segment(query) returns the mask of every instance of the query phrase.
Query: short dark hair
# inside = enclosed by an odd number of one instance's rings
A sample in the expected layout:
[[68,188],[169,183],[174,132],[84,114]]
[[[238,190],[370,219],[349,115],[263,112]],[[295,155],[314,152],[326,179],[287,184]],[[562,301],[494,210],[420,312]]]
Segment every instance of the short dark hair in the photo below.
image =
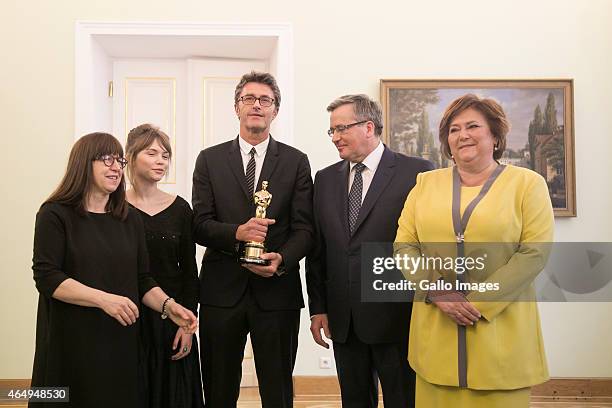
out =
[[473,94],[466,94],[454,100],[446,109],[440,122],[439,129],[439,139],[443,153],[448,159],[452,159],[448,138],[451,124],[453,119],[462,112],[470,108],[474,109],[483,114],[492,133],[495,139],[497,149],[494,150],[493,155],[494,160],[499,160],[502,156],[506,147],[506,136],[510,129],[510,124],[500,104],[494,100],[489,98],[481,98]]
[[274,97],[274,101],[276,112],[280,108],[281,98],[280,90],[274,77],[269,73],[250,71],[252,72],[243,75],[240,80],[235,89],[235,94],[234,99],[235,105],[237,105],[242,91],[244,87],[247,83],[258,83],[266,85],[270,87],[273,93]]
[[[106,133],[96,132],[81,137],[74,145],[71,150],[65,174],[59,185],[45,203],[55,202],[71,206],[80,214],[84,215],[87,213],[86,208],[87,197],[93,185],[93,161],[107,154],[123,157],[123,150],[119,141],[111,135]],[[106,206],[106,211],[110,212],[116,219],[125,220],[128,213],[128,206],[125,197],[125,179],[122,175],[119,185],[115,191],[111,193]]]
[[372,121],[374,124],[376,136],[380,137],[382,133],[383,127],[382,111],[379,104],[364,94],[351,94],[349,95],[344,95],[338,98],[329,104],[327,108],[327,112],[331,112],[343,105],[352,104],[354,113],[358,120],[365,120]]

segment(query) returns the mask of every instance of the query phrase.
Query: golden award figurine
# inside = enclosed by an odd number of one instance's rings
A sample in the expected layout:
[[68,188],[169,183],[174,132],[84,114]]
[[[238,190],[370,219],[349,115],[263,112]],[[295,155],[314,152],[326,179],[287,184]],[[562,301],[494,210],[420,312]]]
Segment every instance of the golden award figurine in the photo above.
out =
[[[244,245],[240,258],[240,262],[244,264],[252,264],[265,266],[270,265],[270,260],[261,259],[260,255],[266,252],[264,242],[251,241],[247,241]],[[268,181],[262,181],[262,190],[255,192],[253,198],[256,206],[255,217],[261,219],[266,218],[266,211],[271,202],[272,194],[267,191]]]

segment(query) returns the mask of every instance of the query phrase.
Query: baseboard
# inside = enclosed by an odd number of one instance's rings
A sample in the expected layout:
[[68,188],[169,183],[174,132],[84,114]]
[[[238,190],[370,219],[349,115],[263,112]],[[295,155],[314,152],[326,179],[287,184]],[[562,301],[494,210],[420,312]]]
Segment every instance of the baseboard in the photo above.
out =
[[[535,402],[574,402],[578,401],[589,402],[603,402],[612,403],[612,378],[553,378],[547,382],[533,387],[531,399]],[[296,398],[313,397],[325,397],[339,400],[340,392],[337,376],[294,376],[294,391]],[[0,379],[0,395],[6,395],[7,390],[29,388],[30,379]]]
[[[573,402],[577,401],[592,402],[612,402],[612,378],[553,378],[547,382],[533,387],[531,398],[533,402]],[[339,384],[336,376],[294,376],[294,391],[296,398],[311,396],[340,396]]]
[[547,402],[551,401],[570,402],[582,401],[585,402],[603,402],[612,403],[612,378],[552,378],[547,382],[533,387],[532,392],[532,401],[537,402]]
[[15,400],[7,397],[10,390],[22,390],[26,389],[30,387],[31,379],[0,379],[0,407],[22,407],[27,405],[27,401],[22,399],[20,400]]

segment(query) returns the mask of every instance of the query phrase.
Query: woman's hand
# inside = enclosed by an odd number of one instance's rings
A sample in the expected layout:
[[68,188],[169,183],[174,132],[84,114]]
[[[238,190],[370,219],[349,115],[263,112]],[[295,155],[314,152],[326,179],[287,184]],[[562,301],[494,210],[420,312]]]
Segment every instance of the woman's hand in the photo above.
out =
[[456,292],[444,292],[440,294],[432,291],[429,295],[429,297],[436,306],[457,324],[465,326],[472,325],[480,319],[481,314],[465,297],[462,293]]
[[185,308],[173,300],[169,300],[166,305],[166,312],[171,320],[178,326],[183,329],[185,333],[189,334],[193,334],[197,330],[198,324],[197,319],[194,314],[190,310]]
[[177,330],[173,343],[173,350],[179,348],[177,353],[170,358],[173,360],[178,360],[184,358],[191,352],[193,334],[188,334],[181,326]]
[[106,313],[117,320],[121,325],[126,326],[134,324],[139,316],[139,312],[137,306],[127,297],[113,294],[105,292],[99,299],[99,307]]

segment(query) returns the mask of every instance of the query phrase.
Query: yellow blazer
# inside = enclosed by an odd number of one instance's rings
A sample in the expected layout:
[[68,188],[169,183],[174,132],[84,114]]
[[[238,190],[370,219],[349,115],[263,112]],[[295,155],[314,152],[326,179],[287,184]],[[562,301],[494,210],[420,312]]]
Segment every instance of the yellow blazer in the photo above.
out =
[[[530,170],[509,165],[502,172],[472,214],[465,232],[466,254],[470,251],[470,243],[499,243],[487,259],[485,273],[468,276],[467,280],[473,282],[500,282],[499,292],[469,293],[467,298],[482,313],[482,318],[473,326],[467,327],[467,388],[483,390],[519,389],[544,382],[549,378],[535,294],[533,280],[545,265],[553,237],[554,216],[546,182],[540,175]],[[399,223],[395,244],[395,254],[418,256],[426,243],[455,242],[452,215],[453,168],[446,168],[418,174],[416,185],[407,198]],[[409,344],[409,362],[418,375],[430,383],[449,386],[459,386],[458,367],[457,325],[433,304],[415,301],[412,313]],[[453,282],[456,276],[443,270],[434,272],[419,270],[413,274],[404,271],[406,278],[415,282],[421,279],[435,280],[440,277]],[[461,187],[461,213],[479,192],[482,187]],[[423,298],[424,293],[419,292],[416,298]]]

